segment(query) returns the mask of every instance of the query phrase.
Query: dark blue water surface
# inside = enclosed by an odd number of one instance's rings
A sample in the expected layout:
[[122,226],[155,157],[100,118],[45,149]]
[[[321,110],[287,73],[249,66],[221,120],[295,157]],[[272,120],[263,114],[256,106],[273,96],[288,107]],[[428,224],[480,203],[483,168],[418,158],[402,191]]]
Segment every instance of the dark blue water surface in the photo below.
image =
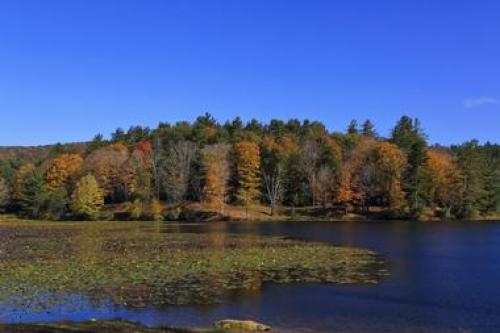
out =
[[311,284],[276,285],[267,283],[260,291],[237,296],[220,305],[200,307],[189,306],[136,310],[106,306],[96,308],[90,304],[81,305],[82,300],[74,300],[80,305],[76,308],[60,307],[44,312],[23,313],[0,310],[0,321],[19,322],[62,320],[123,319],[138,321],[150,326],[166,325],[171,326],[210,326],[213,321],[226,318],[253,319],[270,324],[284,332],[500,332],[500,223],[343,222],[333,223],[308,223],[268,223],[248,224],[226,223],[174,226],[166,226],[166,232],[219,232],[290,236],[306,240],[370,248],[381,254],[387,261],[390,274],[379,285],[355,286]]

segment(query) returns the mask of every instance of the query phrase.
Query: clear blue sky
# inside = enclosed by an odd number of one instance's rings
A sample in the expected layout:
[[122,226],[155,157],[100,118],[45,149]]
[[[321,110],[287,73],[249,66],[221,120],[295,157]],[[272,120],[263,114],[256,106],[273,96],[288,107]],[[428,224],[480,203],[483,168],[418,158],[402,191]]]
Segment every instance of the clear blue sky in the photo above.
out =
[[133,1],[121,0],[0,0],[0,145],[24,145],[87,140],[98,132],[107,135],[117,127],[140,125],[154,126],[160,121],[192,120],[198,115],[208,111],[221,121],[240,115],[245,120],[254,117],[264,121],[272,118],[308,118],[324,121],[331,130],[344,130],[350,119],[372,119],[381,134],[388,134],[395,121],[404,113],[420,118],[431,142],[456,143],[472,138],[500,142],[500,1],[496,0],[393,0],[298,1],[288,0],[198,0]]

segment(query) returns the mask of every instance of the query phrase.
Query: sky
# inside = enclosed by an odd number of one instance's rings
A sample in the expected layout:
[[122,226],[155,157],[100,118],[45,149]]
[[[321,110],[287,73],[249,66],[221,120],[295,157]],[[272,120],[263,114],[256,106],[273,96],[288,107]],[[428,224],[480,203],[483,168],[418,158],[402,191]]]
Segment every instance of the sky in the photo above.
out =
[[108,135],[118,127],[127,128],[132,125],[155,126],[161,121],[191,120],[208,111],[221,122],[239,116],[245,120],[256,118],[260,120],[297,118],[323,121],[331,131],[344,131],[351,119],[372,119],[381,135],[388,135],[398,118],[404,114],[420,119],[431,143],[453,144],[474,138],[484,141],[500,142],[500,0],[457,1],[453,0],[325,0],[198,0],[70,0],[0,0],[0,145],[32,145],[90,140],[97,133]]

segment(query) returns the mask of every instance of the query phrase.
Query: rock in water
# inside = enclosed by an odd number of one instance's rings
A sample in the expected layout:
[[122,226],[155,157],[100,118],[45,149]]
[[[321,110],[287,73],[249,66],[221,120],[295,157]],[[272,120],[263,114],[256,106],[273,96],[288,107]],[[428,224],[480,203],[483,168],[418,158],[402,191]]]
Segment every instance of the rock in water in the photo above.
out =
[[253,321],[228,320],[222,320],[214,323],[214,327],[218,330],[225,330],[237,332],[268,332],[272,330],[270,326]]

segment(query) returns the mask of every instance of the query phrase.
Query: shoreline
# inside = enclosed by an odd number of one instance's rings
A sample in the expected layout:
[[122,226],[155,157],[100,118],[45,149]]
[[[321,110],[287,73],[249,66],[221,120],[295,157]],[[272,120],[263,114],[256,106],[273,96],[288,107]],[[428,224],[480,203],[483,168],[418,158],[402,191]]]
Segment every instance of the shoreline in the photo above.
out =
[[[119,219],[113,218],[107,219],[85,220],[75,220],[71,219],[55,220],[32,219],[26,218],[12,214],[0,214],[0,223],[5,222],[31,222],[48,223],[84,223],[101,222],[124,223],[128,222],[149,223],[181,224],[186,223],[219,223],[223,222],[236,223],[309,223],[318,222],[331,223],[354,222],[358,223],[362,222],[375,223],[398,222],[433,223],[491,223],[500,222],[500,216],[496,215],[466,219],[439,219],[441,218],[425,219],[397,218],[383,218],[379,216],[353,215],[344,217],[298,215],[294,216],[282,215],[250,217],[233,217],[230,215],[218,216],[206,219],[199,219],[195,218],[189,219],[168,219],[157,221],[149,219]],[[204,211],[198,211],[195,213],[204,213]]]
[[122,333],[128,333],[132,332],[137,333],[214,333],[219,332],[213,329],[181,328],[160,327],[156,328],[147,327],[138,323],[119,320],[98,320],[93,320],[89,321],[76,322],[70,321],[20,324],[0,324],[0,333],[9,333],[13,332],[20,333],[47,333],[51,332],[56,333],[86,332],[91,333],[103,332]]

